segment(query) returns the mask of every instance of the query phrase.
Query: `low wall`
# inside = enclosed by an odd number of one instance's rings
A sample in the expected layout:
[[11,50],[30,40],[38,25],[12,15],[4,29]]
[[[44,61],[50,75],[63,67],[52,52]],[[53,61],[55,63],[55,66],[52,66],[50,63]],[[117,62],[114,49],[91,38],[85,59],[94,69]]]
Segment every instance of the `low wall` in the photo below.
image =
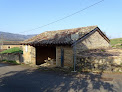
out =
[[23,61],[22,54],[17,53],[15,54],[11,53],[13,54],[0,54],[0,61],[4,60],[11,61],[16,61],[18,63],[22,63]]
[[1,49],[8,49],[12,48],[17,47],[21,48],[23,46],[21,45],[3,45],[2,44]]
[[118,72],[122,72],[122,57],[121,56],[117,56],[103,57],[89,57],[77,56],[77,61],[76,66],[77,70],[86,71],[107,71]]

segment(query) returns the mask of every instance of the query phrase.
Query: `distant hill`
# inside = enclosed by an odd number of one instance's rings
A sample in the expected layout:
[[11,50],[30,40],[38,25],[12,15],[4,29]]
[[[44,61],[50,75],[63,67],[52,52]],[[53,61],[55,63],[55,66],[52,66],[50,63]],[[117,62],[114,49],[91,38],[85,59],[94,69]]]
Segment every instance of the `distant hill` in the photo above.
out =
[[[5,41],[22,41],[30,38],[36,35],[24,35],[16,34],[5,32],[0,32],[0,39],[4,38],[2,39]],[[2,38],[2,36],[3,36],[3,37]]]
[[110,42],[112,46],[113,47],[122,48],[122,38],[117,38],[115,39],[111,39]]

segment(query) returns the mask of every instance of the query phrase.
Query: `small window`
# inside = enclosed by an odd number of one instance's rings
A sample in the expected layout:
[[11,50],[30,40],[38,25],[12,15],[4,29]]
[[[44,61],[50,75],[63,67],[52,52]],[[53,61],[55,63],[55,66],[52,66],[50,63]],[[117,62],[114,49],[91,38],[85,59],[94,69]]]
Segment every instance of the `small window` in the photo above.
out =
[[8,49],[10,49],[10,46],[8,46]]

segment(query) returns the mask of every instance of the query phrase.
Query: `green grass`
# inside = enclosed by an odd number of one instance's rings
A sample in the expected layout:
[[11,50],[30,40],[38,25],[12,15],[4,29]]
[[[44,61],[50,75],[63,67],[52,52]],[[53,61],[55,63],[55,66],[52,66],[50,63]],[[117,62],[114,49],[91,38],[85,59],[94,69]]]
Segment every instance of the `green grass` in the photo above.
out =
[[17,65],[19,64],[15,61],[4,60],[0,61],[1,62],[5,62],[13,64],[17,64]]
[[12,53],[23,53],[22,49],[21,51],[20,48],[16,47],[6,50],[2,51],[1,54]]
[[114,39],[112,39],[110,40],[110,44],[113,46],[111,47],[122,48],[122,44],[121,46],[122,42],[122,38],[118,38]]

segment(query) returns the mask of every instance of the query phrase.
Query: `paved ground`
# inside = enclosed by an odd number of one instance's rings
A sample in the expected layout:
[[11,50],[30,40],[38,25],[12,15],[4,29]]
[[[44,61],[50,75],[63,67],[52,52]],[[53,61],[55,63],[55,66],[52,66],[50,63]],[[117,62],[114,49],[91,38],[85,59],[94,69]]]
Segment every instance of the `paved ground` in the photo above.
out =
[[0,92],[122,92],[122,74],[106,74],[102,75],[98,74],[78,74],[76,77],[58,73],[52,72],[44,72],[32,67],[21,65],[12,65],[1,63],[0,64]]

